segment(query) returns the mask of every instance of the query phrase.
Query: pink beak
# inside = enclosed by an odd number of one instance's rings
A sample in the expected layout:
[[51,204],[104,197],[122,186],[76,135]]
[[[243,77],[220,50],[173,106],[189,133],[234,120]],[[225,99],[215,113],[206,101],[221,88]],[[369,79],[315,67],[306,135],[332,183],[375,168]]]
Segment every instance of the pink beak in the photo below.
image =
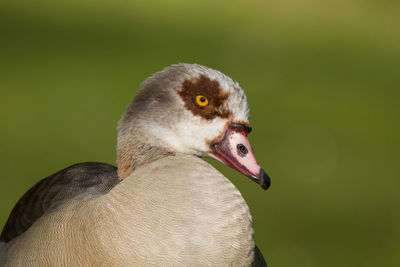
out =
[[237,170],[259,184],[265,190],[269,188],[271,182],[269,177],[259,165],[256,160],[252,149],[248,140],[247,135],[251,130],[251,128],[242,124],[236,123],[231,123],[220,140],[214,141],[209,145],[212,150],[212,154],[229,166]]

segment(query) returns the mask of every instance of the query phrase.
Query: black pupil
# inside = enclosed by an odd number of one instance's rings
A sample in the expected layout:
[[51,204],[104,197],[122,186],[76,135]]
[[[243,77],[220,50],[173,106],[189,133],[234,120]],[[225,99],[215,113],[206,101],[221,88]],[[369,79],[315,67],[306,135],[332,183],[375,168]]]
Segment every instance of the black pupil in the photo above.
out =
[[238,144],[237,146],[238,154],[241,156],[245,156],[248,152],[247,148],[242,144]]
[[206,101],[205,97],[201,97],[200,100],[201,102],[205,102]]

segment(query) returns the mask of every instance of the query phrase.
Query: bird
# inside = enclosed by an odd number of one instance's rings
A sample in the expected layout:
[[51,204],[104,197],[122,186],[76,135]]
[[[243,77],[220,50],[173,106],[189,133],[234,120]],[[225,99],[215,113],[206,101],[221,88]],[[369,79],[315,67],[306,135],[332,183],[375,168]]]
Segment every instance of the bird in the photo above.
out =
[[270,187],[270,178],[257,162],[247,136],[252,129],[248,120],[249,110],[246,96],[239,84],[223,73],[199,64],[180,63],[169,66],[146,79],[128,106],[117,126],[117,167],[106,163],[90,162],[75,164],[41,180],[26,192],[15,205],[0,235],[0,266],[266,266],[266,261],[255,243],[252,219],[248,206],[240,192],[225,176],[202,158],[213,158],[235,169],[257,183],[265,190]]

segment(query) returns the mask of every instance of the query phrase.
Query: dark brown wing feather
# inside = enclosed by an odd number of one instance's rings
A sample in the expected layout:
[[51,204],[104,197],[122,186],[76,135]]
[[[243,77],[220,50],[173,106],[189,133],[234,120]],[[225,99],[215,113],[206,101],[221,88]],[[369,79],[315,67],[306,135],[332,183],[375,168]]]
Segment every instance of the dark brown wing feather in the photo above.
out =
[[24,194],[14,207],[4,227],[0,237],[0,241],[8,242],[15,237],[23,233],[39,218],[46,212],[57,207],[64,202],[69,199],[83,193],[96,194],[103,194],[107,192],[117,184],[120,180],[117,173],[117,168],[111,165],[103,163],[88,162],[73,165],[58,172],[48,177],[43,179],[36,184]]
[[261,252],[257,246],[255,246],[254,251],[254,258],[253,262],[251,266],[254,267],[267,267],[267,264]]

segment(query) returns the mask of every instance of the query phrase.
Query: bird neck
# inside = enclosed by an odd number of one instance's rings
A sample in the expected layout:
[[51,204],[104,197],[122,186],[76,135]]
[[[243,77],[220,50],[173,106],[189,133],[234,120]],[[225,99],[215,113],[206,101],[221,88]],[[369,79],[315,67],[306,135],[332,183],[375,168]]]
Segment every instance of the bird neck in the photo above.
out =
[[166,156],[175,154],[164,147],[160,145],[156,145],[156,142],[150,142],[143,140],[145,138],[137,133],[133,136],[129,136],[129,138],[119,138],[118,147],[118,173],[120,178],[123,179],[129,176],[134,170],[143,165],[148,164],[154,161],[162,158]]

